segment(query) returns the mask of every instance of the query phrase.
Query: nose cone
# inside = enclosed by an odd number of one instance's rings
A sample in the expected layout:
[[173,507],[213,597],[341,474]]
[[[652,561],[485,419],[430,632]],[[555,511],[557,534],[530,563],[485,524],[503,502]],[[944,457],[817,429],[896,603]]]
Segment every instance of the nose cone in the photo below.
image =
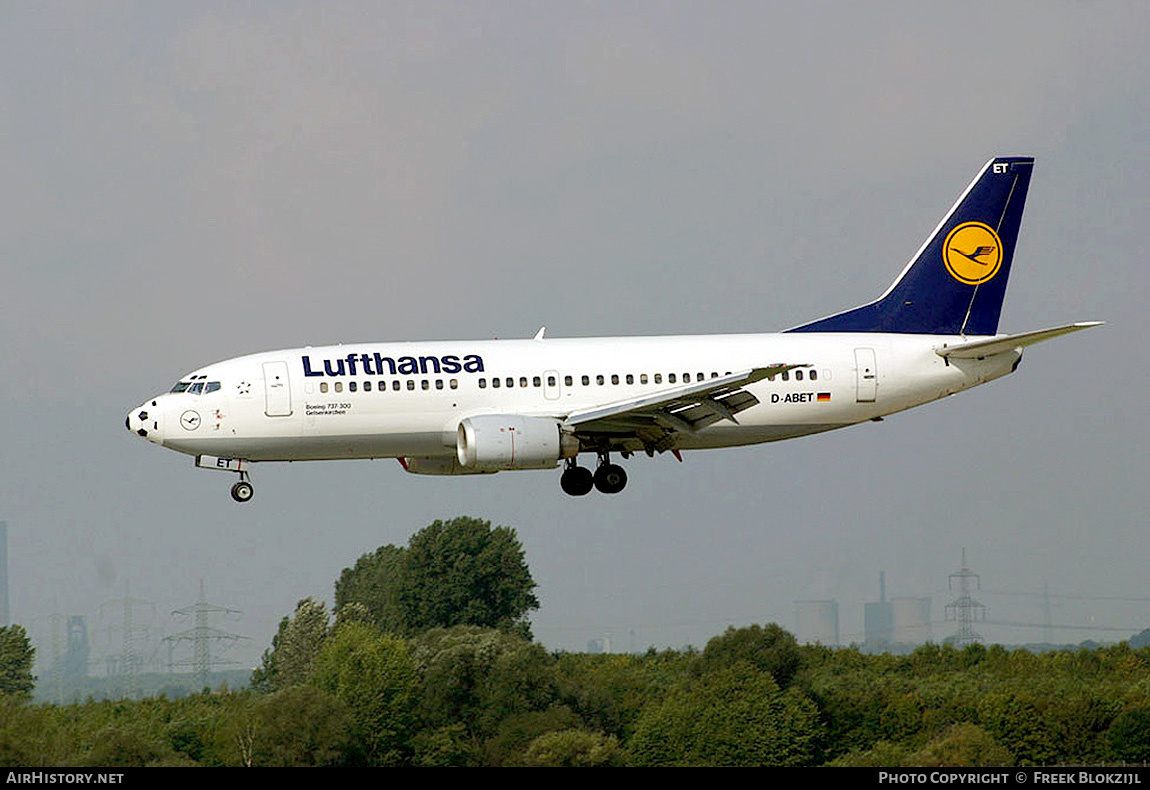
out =
[[158,444],[163,444],[161,413],[158,399],[153,399],[128,412],[125,423],[127,429],[141,437]]

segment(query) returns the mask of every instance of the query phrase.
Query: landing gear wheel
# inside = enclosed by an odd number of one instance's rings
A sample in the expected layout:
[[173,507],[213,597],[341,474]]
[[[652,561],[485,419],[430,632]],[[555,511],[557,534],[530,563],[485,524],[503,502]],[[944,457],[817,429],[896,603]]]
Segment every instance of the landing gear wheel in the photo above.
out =
[[231,495],[234,500],[241,503],[248,502],[254,496],[254,488],[248,481],[241,481],[234,484],[231,490]]
[[570,466],[563,473],[561,477],[561,487],[564,492],[572,496],[582,496],[588,494],[594,486],[594,476],[589,469],[579,466]]
[[594,474],[593,481],[596,489],[605,494],[619,493],[626,486],[627,478],[625,470],[616,464],[604,463],[599,466]]

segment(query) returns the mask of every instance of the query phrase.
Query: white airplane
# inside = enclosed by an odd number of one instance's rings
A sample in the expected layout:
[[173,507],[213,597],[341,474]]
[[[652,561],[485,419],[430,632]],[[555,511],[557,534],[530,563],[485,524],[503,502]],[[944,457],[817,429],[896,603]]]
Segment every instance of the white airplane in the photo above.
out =
[[[628,476],[609,456],[670,452],[681,461],[680,451],[745,445],[799,437],[872,420],[947,396],[1014,372],[1027,345],[1100,324],[1085,322],[1014,335],[996,334],[1033,164],[1032,157],[999,157],[984,166],[883,295],[874,302],[775,334],[552,339],[541,330],[530,340],[358,344],[294,349],[249,355],[201,367],[127,414],[126,428],[151,442],[195,457],[196,466],[239,473],[231,497],[242,503],[254,495],[248,474],[252,462],[394,458],[411,474],[456,475],[564,466],[560,484],[567,494],[618,493]],[[578,463],[582,452],[597,455],[595,472]]]

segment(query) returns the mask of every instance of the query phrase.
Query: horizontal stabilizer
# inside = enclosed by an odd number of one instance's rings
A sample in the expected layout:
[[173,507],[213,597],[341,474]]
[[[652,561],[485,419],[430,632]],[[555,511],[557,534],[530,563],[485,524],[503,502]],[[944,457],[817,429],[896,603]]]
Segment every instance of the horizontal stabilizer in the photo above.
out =
[[942,346],[935,349],[936,353],[945,358],[981,358],[1021,348],[1059,336],[1101,325],[1104,322],[1080,322],[1069,325],[1013,335],[994,337],[951,345]]

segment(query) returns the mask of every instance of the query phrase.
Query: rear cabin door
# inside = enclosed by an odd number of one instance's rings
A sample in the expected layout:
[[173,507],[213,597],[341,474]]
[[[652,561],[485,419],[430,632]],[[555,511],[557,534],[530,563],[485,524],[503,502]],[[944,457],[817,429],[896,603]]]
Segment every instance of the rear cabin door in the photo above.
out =
[[876,401],[877,385],[877,371],[875,351],[871,348],[855,348],[857,385],[857,402],[872,402]]

